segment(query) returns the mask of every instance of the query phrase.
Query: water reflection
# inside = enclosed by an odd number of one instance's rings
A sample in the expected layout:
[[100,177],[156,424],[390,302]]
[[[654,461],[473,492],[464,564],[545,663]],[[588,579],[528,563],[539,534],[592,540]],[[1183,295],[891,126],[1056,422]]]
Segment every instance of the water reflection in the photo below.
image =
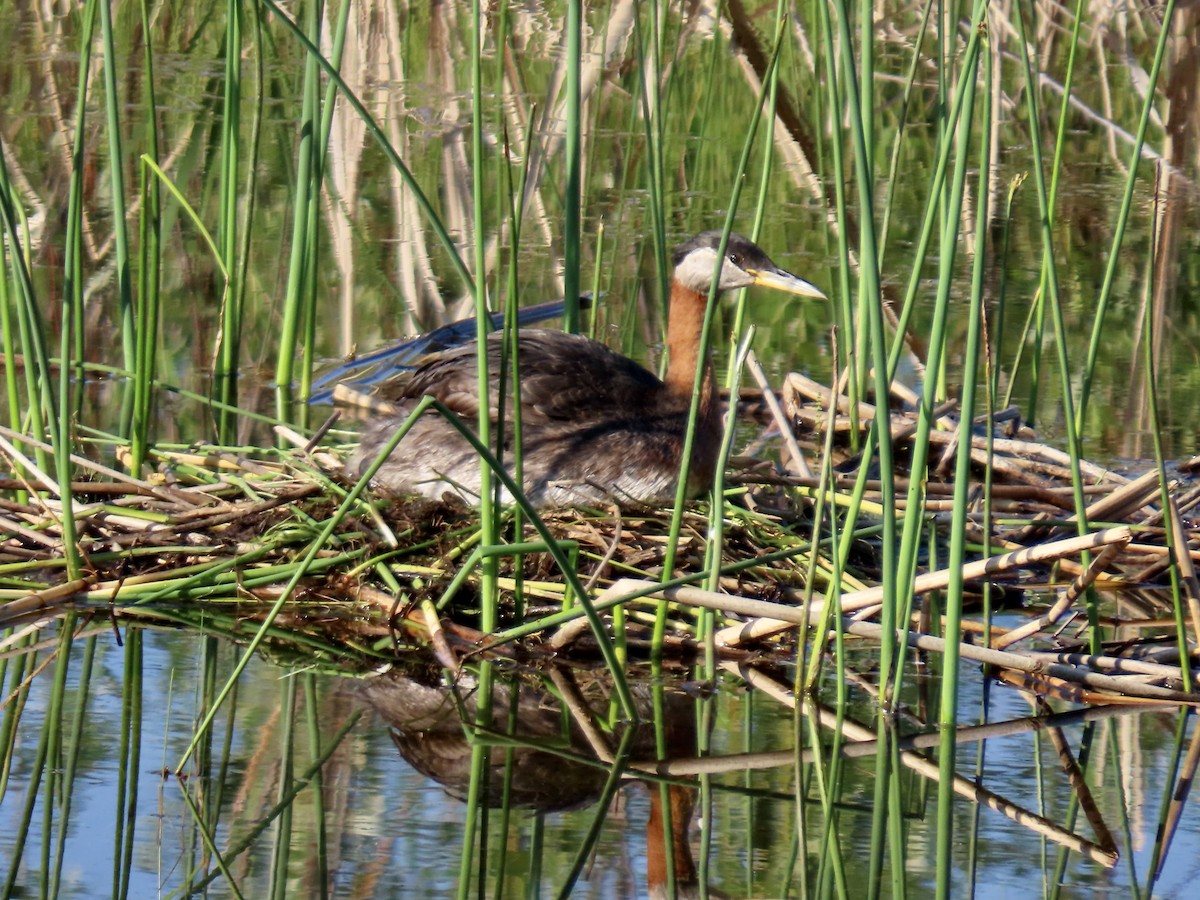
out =
[[[659,753],[648,708],[654,684],[639,682],[634,693],[649,724],[636,731],[617,767],[626,786],[611,802],[602,799],[626,730],[611,718],[608,686],[589,670],[554,668],[499,673],[493,697],[494,728],[477,729],[478,687],[469,674],[453,682],[428,660],[379,673],[312,679],[291,669],[253,661],[211,747],[230,750],[198,759],[181,779],[166,773],[190,738],[195,700],[180,686],[203,683],[206,658],[191,635],[147,631],[141,728],[143,751],[134,810],[132,896],[209,881],[218,892],[227,880],[203,849],[183,792],[197,799],[219,850],[243,896],[263,896],[270,882],[280,797],[296,794],[287,804],[295,888],[313,896],[325,879],[344,896],[450,895],[459,881],[472,742],[488,746],[490,758],[481,795],[494,811],[481,826],[488,836],[472,854],[472,875],[491,890],[503,876],[504,894],[538,874],[548,893],[565,884],[598,823],[594,853],[574,891],[576,896],[638,896],[665,880],[669,846],[680,887],[701,879],[732,896],[776,896],[807,875],[787,863],[800,844],[804,859],[817,860],[827,839],[837,842],[851,897],[868,889],[874,785],[885,775],[867,678],[852,685],[847,709],[815,697],[796,704],[788,668],[745,664],[716,692],[665,690],[667,746]],[[1186,891],[1200,840],[1198,818],[1186,805],[1200,747],[1194,716],[1154,707],[1099,707],[1052,712],[1033,696],[978,679],[978,670],[964,667],[958,791],[973,800],[956,806],[957,859],[974,867],[977,897],[1024,890],[1034,880],[1062,877],[1079,889],[1128,890],[1157,871],[1156,892]],[[65,827],[68,870],[60,895],[91,897],[97,874],[112,870],[112,844],[94,836],[113,832],[114,748],[119,742],[129,646],[117,647],[107,624],[95,630],[103,663],[92,675],[86,717],[88,741]],[[917,696],[907,694],[897,709],[897,726],[883,731],[885,757],[918,777],[900,781],[907,877],[912,891],[932,887],[932,866],[922,851],[935,834],[930,803],[937,735],[924,726]],[[0,856],[16,867],[16,885],[39,886],[37,848],[61,823],[44,833],[37,813],[18,861],[15,842],[52,678],[34,680],[0,801]],[[231,646],[219,645],[211,662],[218,674],[232,664]],[[828,793],[834,745],[844,768],[838,790]],[[314,774],[308,748],[314,739],[325,761]],[[83,640],[71,653],[70,670],[77,671],[85,656]],[[1047,839],[1075,848],[1060,859]],[[697,788],[711,793],[711,805],[694,801]],[[697,756],[698,738],[707,735],[710,749]],[[305,724],[314,714],[320,724],[314,738]],[[66,702],[82,696],[71,678]],[[5,646],[10,664],[25,657]]]
[[[590,674],[582,686],[573,671],[558,666],[538,677],[533,673],[500,679],[489,698],[496,717],[491,729],[478,726],[479,685],[471,673],[464,673],[455,683],[446,683],[438,668],[407,665],[363,682],[360,693],[384,722],[401,756],[413,768],[437,782],[451,797],[464,802],[472,795],[472,751],[478,741],[495,741],[486,754],[486,770],[481,774],[483,803],[492,807],[524,807],[542,814],[591,805],[603,796],[615,750],[598,728],[611,712],[610,687]],[[684,784],[647,784],[651,814],[645,826],[646,884],[651,896],[667,896],[669,867],[674,869],[674,886],[681,896],[699,896],[689,832],[692,824],[695,788]],[[690,698],[675,689],[661,691],[662,735],[666,754],[672,758],[695,752],[695,717]],[[629,778],[637,779],[638,768],[650,773],[657,769],[655,727],[644,723],[622,747],[629,756]],[[634,692],[641,718],[654,720],[653,691],[644,684]]]

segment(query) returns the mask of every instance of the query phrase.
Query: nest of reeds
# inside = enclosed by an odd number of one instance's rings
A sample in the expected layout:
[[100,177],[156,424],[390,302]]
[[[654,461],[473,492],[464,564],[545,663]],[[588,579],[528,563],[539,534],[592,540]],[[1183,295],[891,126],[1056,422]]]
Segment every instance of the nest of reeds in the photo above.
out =
[[[674,541],[670,511],[621,508],[547,512],[541,534],[522,516],[506,513],[502,547],[480,548],[478,512],[457,503],[369,495],[351,501],[336,452],[284,450],[157,449],[154,478],[137,479],[94,464],[65,506],[54,483],[25,477],[3,480],[0,626],[34,628],[69,612],[86,622],[197,625],[270,651],[349,670],[386,662],[409,647],[433,645],[447,667],[476,652],[501,653],[522,657],[594,655],[596,622],[582,616],[580,592],[635,656],[664,614],[667,639],[657,652],[684,659],[712,632],[719,656],[795,658],[798,639],[842,625],[848,634],[877,639],[879,542],[869,526],[884,496],[871,472],[858,484],[862,435],[876,415],[793,374],[771,416],[786,434],[783,468],[755,461],[733,467],[719,521],[705,503],[685,509]],[[913,591],[920,599],[960,578],[979,589],[1040,584],[1049,598],[1021,627],[1004,632],[975,617],[964,625],[963,652],[1041,689],[1060,690],[1074,681],[1078,698],[1115,694],[1189,703],[1180,647],[1200,630],[1200,590],[1191,563],[1197,528],[1190,519],[1200,491],[1179,478],[1165,485],[1155,470],[1134,479],[1081,461],[1086,483],[1075,487],[1068,455],[1033,439],[1009,412],[984,425],[972,423],[971,452],[976,474],[965,536],[982,547],[958,574],[928,565],[914,576]],[[1067,629],[1085,609],[1080,597],[1090,588],[1121,589],[1123,623],[1145,632],[1108,656],[1085,655],[1086,635]],[[928,464],[920,511],[936,529],[949,513],[959,423],[948,406],[931,445],[946,451]],[[843,563],[834,566],[827,509],[848,505],[857,485],[859,530]],[[935,651],[937,606],[917,601],[907,611],[914,648]],[[481,632],[485,559],[503,600],[488,635]],[[890,431],[899,460],[914,431],[915,414],[892,409]],[[77,554],[64,551],[63,516],[69,511],[75,524]],[[1081,531],[1073,513],[1082,491],[1088,521],[1106,525]],[[897,514],[908,515],[906,477],[895,480]],[[1176,594],[1165,595],[1172,558],[1178,563]],[[829,462],[809,472],[797,461],[826,454]],[[841,605],[825,603],[836,570]],[[1162,632],[1181,623],[1192,631],[1185,640]],[[673,580],[663,572],[672,543]]]

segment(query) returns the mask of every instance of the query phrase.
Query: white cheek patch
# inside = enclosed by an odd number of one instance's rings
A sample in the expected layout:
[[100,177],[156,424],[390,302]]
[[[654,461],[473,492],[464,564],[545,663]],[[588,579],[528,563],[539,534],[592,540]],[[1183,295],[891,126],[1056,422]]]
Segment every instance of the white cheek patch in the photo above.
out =
[[[674,279],[685,287],[698,293],[708,294],[717,260],[716,247],[700,246],[688,253],[676,268]],[[723,259],[718,290],[723,291],[750,286],[755,283],[754,277],[727,259]]]
[[[674,278],[684,286],[696,292],[707,293],[711,282],[717,259],[714,249],[705,247],[694,250],[683,259],[675,271]],[[722,281],[725,277],[726,272],[722,271]]]

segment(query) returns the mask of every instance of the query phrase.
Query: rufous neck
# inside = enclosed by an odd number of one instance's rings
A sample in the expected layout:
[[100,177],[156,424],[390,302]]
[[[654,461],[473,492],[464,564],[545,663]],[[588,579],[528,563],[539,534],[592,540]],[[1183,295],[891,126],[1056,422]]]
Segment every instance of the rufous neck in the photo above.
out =
[[[691,397],[698,365],[701,361],[701,336],[708,297],[675,283],[671,290],[667,336],[667,346],[669,356],[665,382],[670,393],[678,397]],[[706,354],[703,362],[706,368],[703,389],[703,399],[708,400],[713,388],[710,358]]]

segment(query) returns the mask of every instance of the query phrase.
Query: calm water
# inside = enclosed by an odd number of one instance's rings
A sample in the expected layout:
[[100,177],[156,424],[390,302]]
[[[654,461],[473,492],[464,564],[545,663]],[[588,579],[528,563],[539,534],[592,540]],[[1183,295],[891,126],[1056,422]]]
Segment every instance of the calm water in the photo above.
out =
[[[318,715],[323,736],[330,739],[355,711],[364,714],[324,768],[325,831],[336,897],[451,896],[458,881],[464,805],[401,758],[361,679],[318,678]],[[200,646],[196,637],[150,631],[146,644],[138,830],[130,897],[164,896],[179,888],[192,835],[192,820],[173,780],[162,778],[162,767],[176,764],[192,732]],[[1158,713],[1099,722],[1087,781],[1123,855],[1115,870],[1107,870],[1073,856],[1067,870],[1068,896],[1129,896],[1132,883],[1145,883],[1165,787],[1173,778],[1175,715]],[[731,896],[780,896],[793,825],[792,770],[786,766],[716,777],[711,885]],[[66,845],[62,895],[85,898],[109,893],[116,773],[111,753],[119,734],[123,655],[111,638],[101,635],[98,671],[91,681],[87,731]],[[231,841],[266,814],[277,794],[286,722],[280,707],[284,680],[296,674],[255,659],[243,679],[233,725],[219,840]],[[1040,894],[1058,851],[1035,833],[994,812],[963,803],[957,812],[956,832],[964,852],[973,827],[978,827],[976,896],[984,898]],[[981,784],[1015,803],[1061,822],[1072,792],[1046,734],[990,738],[986,745]],[[597,850],[575,895],[589,897],[644,896],[648,791],[636,785],[625,788],[606,818]],[[766,697],[723,692],[716,697],[712,755],[789,750],[794,745],[790,715]],[[875,763],[871,756],[851,762],[840,831],[852,897],[863,895],[865,868],[848,862],[869,854],[870,814],[851,807],[870,803]],[[933,885],[933,795],[926,781],[906,778],[907,869],[910,889],[923,896]],[[13,780],[1,806],[0,852],[9,855],[23,800],[21,784],[32,766],[49,679],[40,679],[30,697],[14,759]],[[547,891],[560,882],[596,811],[590,807],[546,814],[544,863]],[[1188,897],[1200,844],[1200,817],[1186,809],[1154,895]],[[304,793],[294,811],[292,896],[314,896],[312,792]],[[261,896],[269,881],[270,830],[253,851],[230,865],[243,896]],[[526,876],[534,814],[518,809],[510,826],[508,889],[519,892]],[[1027,700],[1009,688],[991,686],[986,716],[989,722],[1023,719],[1033,712]],[[978,722],[981,697],[978,670],[966,670],[962,723]],[[960,746],[960,772],[973,771],[978,744]],[[36,860],[43,825],[35,817],[25,857]],[[1064,742],[1077,753],[1083,725],[1065,727]],[[863,695],[857,693],[852,718],[871,714]],[[809,805],[810,827],[820,834],[820,811]],[[230,895],[220,878],[211,889],[217,897]],[[302,711],[296,715],[298,745],[303,747]],[[1076,830],[1087,838],[1093,833],[1081,817]],[[232,653],[222,648],[227,670]]]
[[[315,896],[317,821],[324,828],[333,896],[447,896],[458,887],[465,807],[403,759],[362,679],[322,674],[315,678],[318,731],[329,740],[356,710],[363,714],[323,770],[325,811],[318,817],[309,788],[293,807],[288,895]],[[1200,431],[1200,283],[1195,161],[1155,123],[1148,138],[1186,177],[1162,189],[1173,198],[1171,225],[1152,227],[1154,169],[1143,164],[1084,429],[1086,454],[1096,460],[1143,460],[1151,453],[1141,332],[1144,317],[1152,322],[1167,457],[1191,457]],[[342,106],[334,120],[315,274],[315,356],[335,358],[465,314],[464,287],[397,174]],[[590,10],[588,62],[597,64],[585,149],[582,286],[603,292],[597,336],[654,365],[660,357],[663,303],[651,239],[654,217],[631,5]],[[363,4],[362,57],[346,76],[393,140],[469,263],[474,229],[469,188],[469,25],[456,5]],[[61,322],[67,191],[79,76],[79,15],[14,4],[0,8],[0,148],[29,223],[28,248],[34,283],[53,349]],[[522,223],[514,279],[523,302],[561,296],[563,166],[553,103],[562,10],[535,2],[513,9],[512,68],[497,84],[495,48],[488,49],[487,268],[492,295],[503,296],[514,238],[500,213],[502,133],[515,143],[513,158],[541,172]],[[57,661],[32,680],[0,801],[0,858],[15,867],[18,895],[37,894],[42,850],[65,827],[63,896],[92,897],[111,893],[116,768],[126,652],[104,632],[89,689],[83,749],[69,816],[40,796],[20,862],[12,862]],[[672,241],[722,224],[756,90],[703,15],[685,27],[668,15],[667,45],[676,44],[663,120],[665,228]],[[1053,230],[1073,391],[1090,337],[1141,100],[1124,62],[1097,70],[1093,59],[1076,88],[1088,110],[1112,108],[1113,130],[1084,115],[1072,123]],[[272,26],[264,64],[264,116],[247,265],[239,401],[249,408],[269,409],[290,249],[304,55],[292,36]],[[201,845],[177,782],[161,773],[178,762],[196,724],[204,639],[188,633],[147,632],[132,897],[166,896],[179,888]],[[1086,779],[1121,855],[1112,871],[1073,853],[1066,864],[1066,896],[1128,896],[1146,884],[1168,790],[1197,731],[1173,712],[1097,721]],[[209,230],[218,223],[224,15],[161,4],[152,25],[162,165]],[[228,772],[192,775],[220,794],[217,846],[230,847],[275,804],[289,745],[300,769],[309,755],[303,691],[294,713],[281,707],[300,668],[254,659],[242,679],[232,725],[219,718],[216,743],[229,734]],[[1006,257],[997,224],[987,276],[992,341],[999,343],[1000,382],[1051,443],[1064,435],[1055,336],[1046,319],[1039,392],[1029,362],[1038,344],[1026,324],[1039,290],[1041,251],[1037,192],[1028,178],[1014,196]],[[932,73],[923,71],[913,99],[901,171],[885,179],[919,10],[890,3],[878,82],[877,203],[894,202],[883,267],[885,285],[904,291],[933,168],[936,100]],[[709,883],[730,896],[780,897],[789,883],[796,810],[792,767],[720,775],[713,808]],[[159,365],[163,382],[207,394],[220,330],[223,283],[212,252],[189,216],[170,201],[164,206],[163,318]],[[100,62],[95,58],[85,113],[84,353],[91,362],[120,364],[111,185]],[[824,194],[833,183],[826,147],[820,176],[807,177],[782,131],[776,132],[762,243],[777,263],[834,291],[837,243],[826,221]],[[956,809],[956,890],[965,893],[970,865],[979,898],[1048,894],[1058,848],[1001,815],[960,800]],[[494,874],[507,847],[504,894],[523,895],[532,859],[543,861],[543,896],[556,893],[597,811],[588,807],[546,814],[541,835],[534,814],[516,810],[507,837],[492,823],[487,865]],[[759,328],[755,348],[776,380],[793,368],[830,383],[836,342],[833,308],[751,297],[748,316]],[[1049,739],[1026,733],[986,741],[983,785],[1061,825],[1074,795]],[[622,789],[575,895],[607,898],[645,895],[649,792],[637,783]],[[714,753],[787,751],[796,745],[791,714],[764,695],[746,694],[731,678],[709,703]],[[135,5],[116,3],[119,108],[125,117],[127,200],[137,196],[138,155],[148,149],[142,110],[145,71]],[[848,897],[866,893],[876,760],[850,761],[837,831]],[[1013,34],[997,22],[991,31],[1006,54],[992,209],[1002,209],[1011,179],[1032,171],[1027,118],[1012,70]],[[930,782],[905,774],[903,867],[911,897],[928,895],[934,882],[936,793]],[[1191,897],[1200,850],[1200,817],[1186,805],[1154,895]],[[1017,719],[1034,712],[1025,696],[1006,686],[983,687],[978,669],[966,668],[960,723]],[[802,49],[818,32],[802,8],[783,58],[784,78],[804,115],[820,120],[819,83]],[[183,443],[213,438],[213,416],[200,401],[162,394],[156,436]],[[231,865],[242,896],[262,896],[271,882],[271,829]],[[109,433],[118,427],[123,383],[97,377],[80,423]],[[937,262],[928,260],[912,334],[928,334]],[[950,382],[961,379],[964,315],[950,324]],[[755,161],[736,227],[749,231],[762,161]],[[1059,95],[1046,89],[1042,141],[1048,155]],[[819,806],[810,803],[806,846],[815,860],[822,824]],[[971,257],[960,251],[954,293],[966,305]],[[850,715],[873,730],[873,705],[856,690]],[[1043,64],[1061,78],[1065,51],[1047,38]],[[70,658],[68,710],[74,710],[82,649]],[[978,744],[960,747],[959,772],[973,775]],[[1078,754],[1084,726],[1071,725],[1063,739]],[[963,210],[969,223],[980,189],[971,181]],[[1151,52],[1135,36],[1131,53],[1147,68]],[[229,672],[233,650],[217,650],[218,670]],[[928,698],[912,688],[911,709],[926,712]],[[1090,47],[1114,40],[1115,32],[1093,31]],[[242,106],[243,150],[254,105]],[[1182,91],[1188,68],[1180,62],[1171,83]],[[906,380],[919,383],[921,367],[907,359]],[[716,332],[724,337],[734,316],[727,307]],[[1095,833],[1081,815],[1074,829],[1088,839]],[[241,439],[267,439],[246,421]],[[219,876],[209,893],[233,895]],[[245,60],[257,59],[244,27]],[[534,121],[532,146],[518,137]],[[8,669],[5,697],[20,679]]]

